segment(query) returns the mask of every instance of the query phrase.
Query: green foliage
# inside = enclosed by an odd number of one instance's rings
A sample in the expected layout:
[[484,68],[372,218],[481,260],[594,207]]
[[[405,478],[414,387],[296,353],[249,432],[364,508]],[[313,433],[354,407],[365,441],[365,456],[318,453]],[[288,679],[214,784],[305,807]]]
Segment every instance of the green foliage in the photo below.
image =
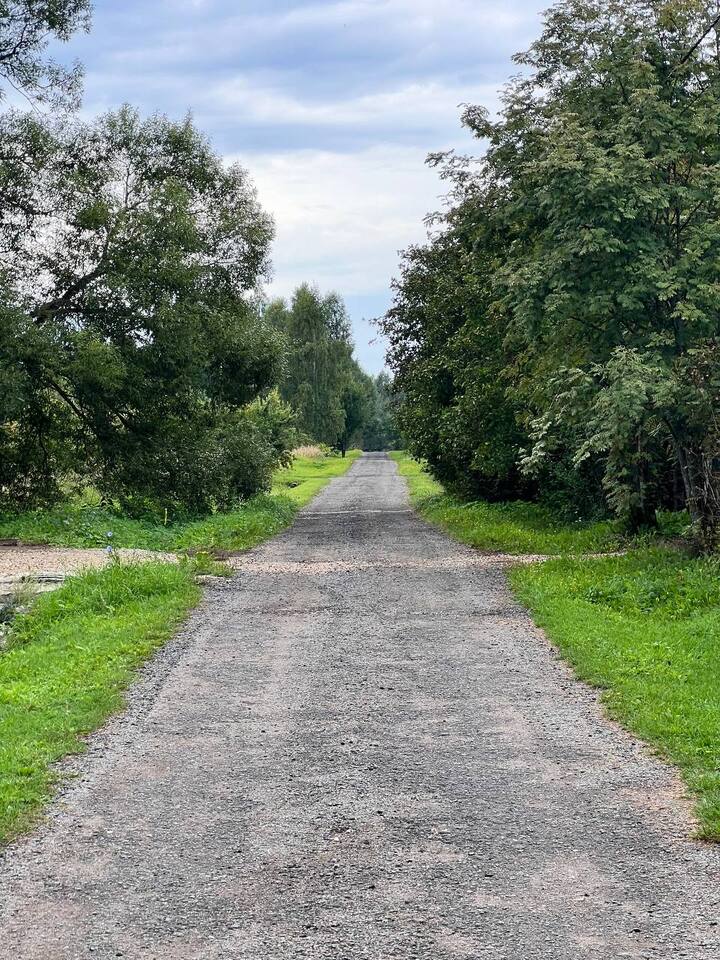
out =
[[386,372],[381,372],[376,378],[369,380],[368,387],[366,415],[362,430],[362,446],[365,451],[383,451],[396,449],[403,446],[397,424],[397,405],[392,380]]
[[289,412],[267,397],[281,375],[284,341],[261,317],[252,294],[266,270],[273,225],[260,208],[244,170],[225,166],[189,121],[176,124],[160,116],[143,121],[128,107],[92,123],[47,124],[10,114],[1,118],[2,133],[31,171],[19,179],[13,175],[16,208],[33,211],[30,219],[0,212],[0,238],[6,251],[0,283],[4,288],[0,361],[0,498],[15,504],[47,503],[60,498],[60,487],[74,474],[139,515],[163,505],[190,513],[206,512],[268,487],[273,468],[284,461],[293,442]]
[[338,445],[344,457],[353,437],[359,436],[367,420],[368,414],[370,379],[363,376],[358,368],[353,378],[349,379],[344,386],[341,395],[341,405],[343,412],[343,427],[338,440]]
[[295,291],[290,307],[280,300],[268,304],[265,313],[266,322],[285,336],[288,347],[285,370],[281,385],[281,395],[297,413],[299,430],[311,440],[339,448],[344,452],[360,433],[369,413],[370,378],[363,373],[354,358],[349,318],[343,302],[335,292],[323,297],[316,289],[303,285]]
[[80,95],[82,72],[78,64],[67,67],[47,57],[45,51],[51,39],[67,41],[75,31],[89,29],[91,5],[89,0],[4,0],[0,5],[0,100],[4,99],[8,87],[20,92],[31,101],[47,103],[57,108],[76,105]]
[[400,422],[411,447],[450,488],[492,499],[531,494],[569,480],[572,471],[581,471],[600,501],[603,487],[609,506],[633,528],[655,524],[657,508],[687,504],[706,547],[715,546],[720,524],[720,439],[716,416],[720,394],[716,360],[720,335],[720,292],[716,280],[720,243],[720,146],[716,121],[720,104],[720,25],[709,26],[707,6],[697,0],[562,0],[548,12],[541,37],[517,60],[524,70],[504,91],[503,108],[497,121],[477,106],[466,109],[465,124],[489,146],[481,161],[448,156],[431,158],[451,185],[449,210],[433,220],[435,231],[426,247],[408,250],[393,307],[383,323],[391,344],[390,358],[404,399]]
[[[400,280],[394,284],[395,303],[380,324],[389,342],[388,360],[395,373],[395,388],[400,397],[398,427],[410,450],[428,463],[438,479],[450,489],[465,495],[501,499],[528,493],[532,485],[524,482],[517,467],[518,451],[526,436],[517,424],[518,414],[508,393],[505,373],[508,357],[504,342],[507,320],[492,304],[492,281],[505,243],[468,186],[463,172],[452,193],[455,202],[444,215],[433,217],[434,234],[427,246],[410,248],[403,258]],[[459,173],[454,160],[440,172],[451,180]],[[432,158],[433,164],[441,165],[441,158]]]
[[511,578],[519,596],[584,680],[604,689],[603,700],[610,714],[659,750],[666,757],[679,766],[689,787],[697,795],[702,837],[720,841],[720,701],[716,695],[720,678],[720,581],[717,561],[690,559],[677,552],[650,550],[625,556],[591,560],[564,559],[512,571]]
[[28,613],[20,616],[12,626],[6,649],[0,655],[0,842],[28,826],[42,803],[47,799],[57,776],[51,765],[65,755],[83,750],[82,738],[123,705],[123,693],[142,661],[166,640],[200,596],[189,565],[151,564],[132,566],[114,564],[102,571],[89,572],[70,580],[57,591],[40,597]]

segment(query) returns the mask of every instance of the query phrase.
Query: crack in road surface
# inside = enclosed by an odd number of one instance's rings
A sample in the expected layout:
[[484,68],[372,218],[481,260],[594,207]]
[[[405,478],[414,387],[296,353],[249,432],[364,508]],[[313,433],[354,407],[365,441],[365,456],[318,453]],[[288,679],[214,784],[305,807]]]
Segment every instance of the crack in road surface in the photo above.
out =
[[[0,959],[5,960],[210,960],[310,958],[391,960],[567,960],[639,958],[719,957],[720,853],[689,838],[693,825],[675,775],[603,716],[594,694],[575,681],[509,594],[500,566],[475,562],[476,556],[408,512],[406,486],[384,455],[366,455],[322,493],[290,531],[241,559],[237,578],[210,591],[183,634],[161,651],[131,693],[129,710],[91,741],[89,753],[74,764],[77,777],[52,806],[48,822],[31,837],[11,845],[0,864]],[[319,563],[323,575],[301,576],[303,569]]]

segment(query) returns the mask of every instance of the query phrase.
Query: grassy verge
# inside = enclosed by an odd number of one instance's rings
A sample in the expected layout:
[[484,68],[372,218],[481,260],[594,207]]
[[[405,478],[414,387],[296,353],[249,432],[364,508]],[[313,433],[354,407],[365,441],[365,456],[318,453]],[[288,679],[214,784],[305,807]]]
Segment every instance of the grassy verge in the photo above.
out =
[[359,455],[359,451],[353,451],[344,459],[334,456],[296,459],[291,467],[277,472],[272,492],[257,496],[234,510],[191,521],[166,524],[149,520],[136,520],[103,508],[91,500],[66,503],[52,509],[0,516],[0,538],[16,538],[26,542],[39,542],[62,547],[89,547],[106,546],[110,541],[116,548],[130,548],[172,552],[188,549],[214,549],[232,551],[247,549],[275,535],[290,524],[298,509],[311,500],[329,480],[344,473]]
[[622,539],[615,524],[609,522],[591,523],[570,523],[559,520],[551,511],[537,504],[518,502],[493,504],[484,502],[464,502],[444,492],[443,488],[427,474],[420,464],[403,453],[392,453],[401,474],[406,478],[414,505],[423,518],[442,527],[456,539],[482,551],[503,552],[515,554],[577,554],[593,552],[606,552],[617,549]]
[[570,525],[559,522],[541,508],[525,504],[464,504],[447,495],[415,462],[398,453],[399,470],[407,478],[414,503],[422,515],[458,539],[481,549],[533,554],[566,554],[539,564],[512,569],[509,577],[514,591],[582,679],[601,689],[607,712],[679,768],[696,801],[701,837],[720,842],[720,559],[691,559],[683,551],[633,544],[624,557],[578,557],[614,546],[612,525]]
[[512,570],[510,579],[517,595],[582,678],[603,690],[602,698],[610,715],[655,747],[658,752],[679,767],[690,790],[696,795],[702,837],[720,842],[720,567],[717,560],[690,559],[677,552],[643,549],[618,558],[553,560],[534,567]]
[[70,580],[57,591],[40,597],[29,612],[16,619],[0,657],[0,842],[8,839],[30,825],[50,793],[56,778],[51,765],[65,755],[82,750],[83,738],[123,705],[123,693],[141,662],[169,638],[200,596],[190,563],[131,565],[114,564],[102,571],[91,571]]

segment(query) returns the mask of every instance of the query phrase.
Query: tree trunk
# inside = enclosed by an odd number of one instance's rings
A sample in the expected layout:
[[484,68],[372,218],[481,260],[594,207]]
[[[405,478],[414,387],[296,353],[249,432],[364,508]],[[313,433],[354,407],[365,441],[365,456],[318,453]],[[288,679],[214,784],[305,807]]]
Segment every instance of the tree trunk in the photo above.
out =
[[714,552],[720,545],[720,459],[704,450],[685,445],[680,438],[675,438],[674,443],[675,452],[686,495],[686,504],[698,536],[698,546],[702,552]]
[[648,480],[648,467],[644,452],[643,438],[640,434],[637,439],[637,457],[633,469],[633,485],[635,489],[635,499],[631,505],[628,520],[631,532],[635,533],[645,530],[652,530],[658,527],[656,498],[652,496],[652,490]]
[[691,515],[698,526],[700,550],[707,553],[716,551],[720,545],[720,460],[704,451],[696,455],[696,469],[691,471],[692,493],[690,503]]

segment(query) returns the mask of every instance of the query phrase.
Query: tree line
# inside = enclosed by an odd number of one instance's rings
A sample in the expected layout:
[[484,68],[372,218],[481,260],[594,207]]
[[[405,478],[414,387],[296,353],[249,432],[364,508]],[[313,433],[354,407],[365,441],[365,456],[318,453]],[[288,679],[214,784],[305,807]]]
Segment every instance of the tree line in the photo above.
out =
[[280,385],[281,396],[295,410],[301,430],[316,441],[341,448],[343,455],[353,441],[360,441],[365,449],[374,450],[388,449],[400,443],[395,431],[391,381],[386,373],[372,378],[362,370],[354,357],[350,321],[343,300],[335,293],[323,296],[315,289],[305,285],[297,289],[289,305],[281,300],[271,301],[264,314],[273,328],[284,334],[289,350],[288,364]]
[[717,546],[720,521],[720,16],[695,0],[562,0],[547,13],[540,38],[515,59],[521,72],[505,89],[497,117],[478,106],[465,107],[464,124],[486,147],[478,156],[434,155],[429,159],[448,185],[447,206],[431,218],[428,242],[405,251],[390,310],[382,322],[401,402],[400,424],[411,448],[451,488],[473,498],[543,498],[577,517],[612,511],[634,529],[655,525],[658,510],[687,508],[704,547]]
[[[221,508],[268,486],[273,473],[303,436],[343,448],[360,437],[377,404],[377,388],[354,361],[348,320],[341,300],[302,287],[290,308],[265,302],[261,288],[269,273],[274,222],[261,207],[247,172],[241,166],[227,166],[189,119],[178,123],[158,115],[145,120],[129,105],[90,122],[78,118],[82,81],[81,66],[65,68],[47,56],[48,42],[89,27],[90,0],[13,0],[3,5],[0,20],[0,154],[0,503],[5,507],[29,507],[55,502],[74,486],[93,485],[104,499],[136,514],[163,509],[196,513]],[[7,106],[7,91],[19,91],[36,109],[21,110]]]

